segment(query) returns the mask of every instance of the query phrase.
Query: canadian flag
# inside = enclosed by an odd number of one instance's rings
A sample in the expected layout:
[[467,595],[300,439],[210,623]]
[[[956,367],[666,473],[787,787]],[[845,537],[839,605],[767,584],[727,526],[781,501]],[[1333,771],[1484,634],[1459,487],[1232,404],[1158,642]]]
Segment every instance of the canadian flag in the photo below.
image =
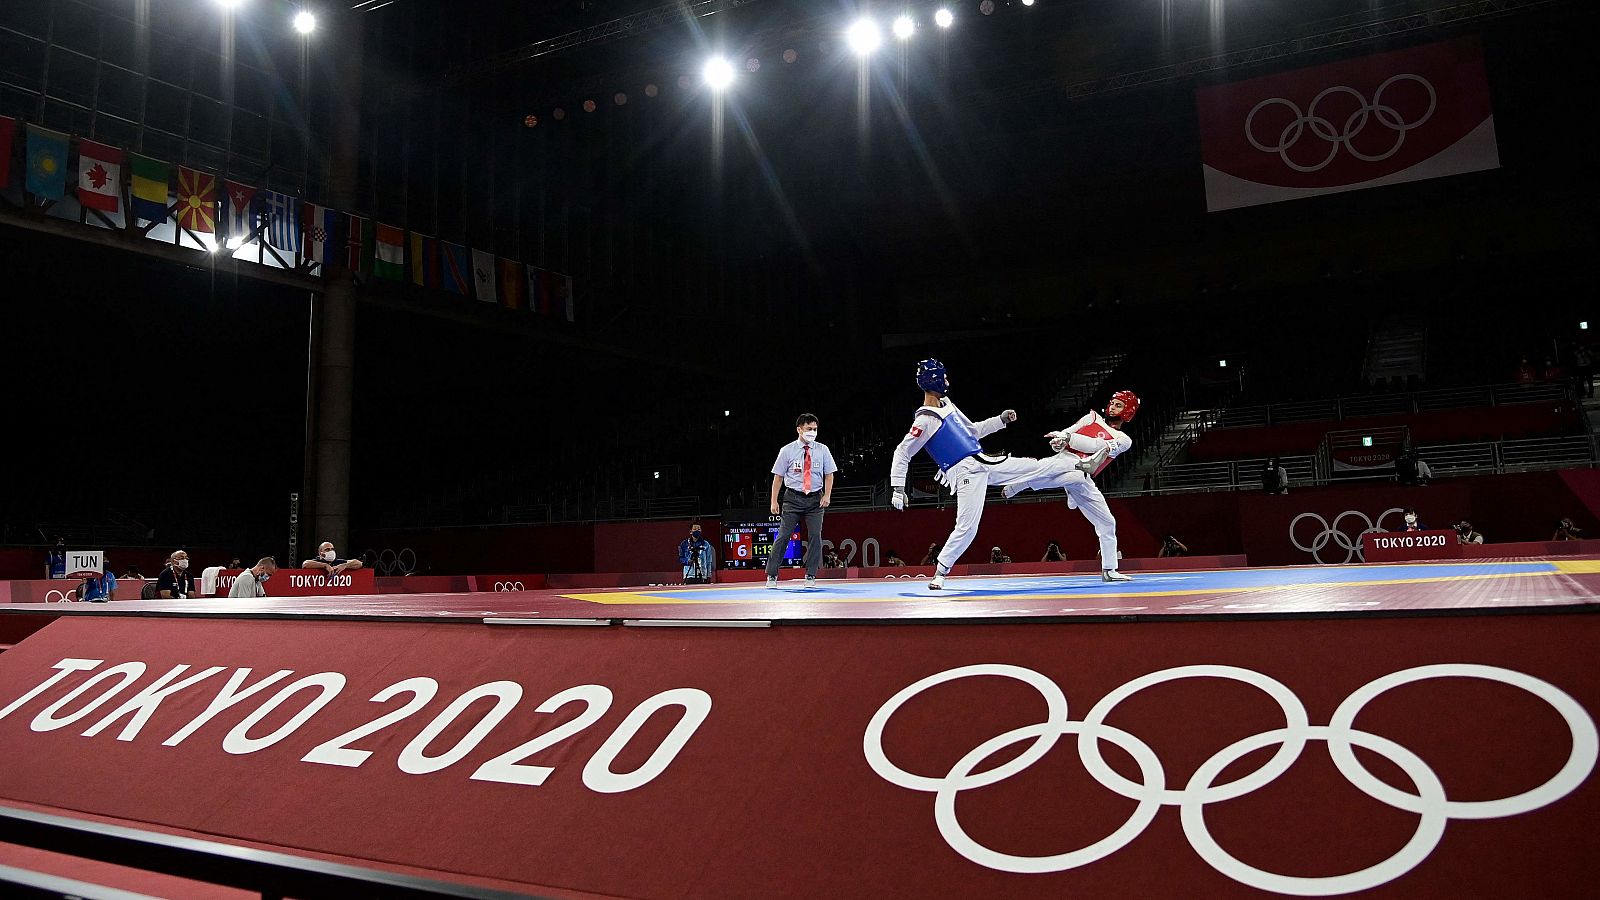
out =
[[121,172],[123,161],[123,150],[80,139],[79,144],[79,159],[78,196],[81,206],[109,213],[115,213],[120,209],[122,189]]

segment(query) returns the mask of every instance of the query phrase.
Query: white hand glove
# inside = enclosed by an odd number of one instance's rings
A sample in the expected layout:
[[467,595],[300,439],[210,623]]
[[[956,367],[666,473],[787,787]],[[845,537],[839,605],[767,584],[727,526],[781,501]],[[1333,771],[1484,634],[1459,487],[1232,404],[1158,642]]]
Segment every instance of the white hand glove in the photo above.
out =
[[1018,418],[1015,410],[1007,409],[1000,414],[1000,418],[1004,424],[1005,423],[1015,422]]
[[907,503],[907,497],[903,488],[894,488],[891,497],[891,504],[894,509],[898,511],[903,511]]
[[1067,447],[1069,439],[1066,432],[1050,432],[1045,435],[1049,440],[1049,445],[1053,451],[1059,453]]

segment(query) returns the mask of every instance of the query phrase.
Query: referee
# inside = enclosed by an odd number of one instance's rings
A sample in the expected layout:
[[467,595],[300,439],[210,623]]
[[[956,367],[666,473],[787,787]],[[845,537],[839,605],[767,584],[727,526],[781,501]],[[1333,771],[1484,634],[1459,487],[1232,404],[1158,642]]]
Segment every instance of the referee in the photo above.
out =
[[818,418],[806,412],[796,419],[797,439],[781,448],[774,463],[770,511],[773,516],[781,516],[780,525],[767,561],[766,587],[774,588],[789,536],[793,534],[801,519],[805,520],[808,545],[805,558],[806,574],[805,587],[814,587],[822,556],[822,529],[823,511],[829,504],[837,466],[828,448],[817,440]]

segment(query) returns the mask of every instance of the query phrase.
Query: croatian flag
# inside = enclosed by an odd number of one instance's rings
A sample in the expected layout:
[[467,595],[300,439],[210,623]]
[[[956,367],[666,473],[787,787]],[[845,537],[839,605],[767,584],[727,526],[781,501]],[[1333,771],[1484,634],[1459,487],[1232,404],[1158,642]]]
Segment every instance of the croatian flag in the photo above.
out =
[[328,263],[328,248],[333,243],[337,230],[337,211],[315,204],[307,203],[303,205],[304,214],[304,225],[303,256],[308,261],[324,264]]
[[269,245],[283,251],[298,253],[301,247],[301,226],[298,200],[288,195],[271,191],[262,191],[259,203],[260,216]]

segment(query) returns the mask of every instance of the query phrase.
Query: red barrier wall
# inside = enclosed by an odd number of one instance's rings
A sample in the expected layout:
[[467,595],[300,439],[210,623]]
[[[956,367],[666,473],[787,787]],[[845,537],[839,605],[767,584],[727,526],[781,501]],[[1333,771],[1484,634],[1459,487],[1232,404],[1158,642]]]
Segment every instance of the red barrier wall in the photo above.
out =
[[[1247,554],[1252,566],[1316,562],[1310,553],[1296,549],[1289,538],[1289,526],[1300,513],[1316,513],[1331,527],[1332,519],[1348,509],[1363,513],[1371,522],[1388,507],[1416,506],[1427,524],[1445,527],[1467,516],[1491,542],[1548,540],[1558,518],[1570,514],[1589,536],[1600,537],[1600,469],[1443,479],[1427,487],[1403,488],[1389,482],[1295,490],[1281,497],[1249,492],[1223,492],[1112,499],[1122,551],[1127,558],[1156,556],[1163,535],[1175,534],[1197,555]],[[667,522],[454,529],[368,535],[363,546],[410,546],[434,572],[480,572],[486,570],[580,572],[591,570],[598,559],[612,572],[666,571],[676,567],[676,545],[688,531],[688,519]],[[1092,560],[1099,553],[1092,530],[1081,514],[1054,500],[1046,503],[989,505],[977,539],[961,563],[986,564],[991,546],[1000,545],[1017,562],[1039,560],[1048,539],[1059,539],[1069,560]],[[912,565],[919,563],[930,542],[944,540],[953,524],[954,508],[917,507],[907,511],[832,511],[825,517],[824,534],[851,566],[874,562],[863,545],[875,540],[879,563],[895,549]],[[706,534],[715,541],[717,523],[702,519]],[[1348,516],[1343,524],[1349,531],[1359,520]],[[1305,519],[1301,526],[1309,529],[1316,521]]]
[[1262,457],[1272,455],[1306,454],[1315,452],[1328,431],[1373,430],[1387,427],[1408,426],[1415,443],[1448,443],[1536,437],[1571,433],[1576,421],[1576,408],[1568,401],[1504,406],[1291,423],[1277,426],[1224,428],[1208,431],[1187,450],[1192,462]]

